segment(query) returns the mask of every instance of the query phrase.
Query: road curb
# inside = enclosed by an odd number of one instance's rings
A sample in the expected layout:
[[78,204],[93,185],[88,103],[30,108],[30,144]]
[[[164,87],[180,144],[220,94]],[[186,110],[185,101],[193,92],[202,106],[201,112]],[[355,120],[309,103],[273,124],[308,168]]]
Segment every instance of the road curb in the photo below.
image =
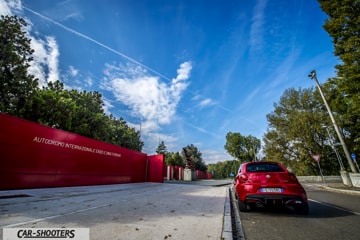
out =
[[229,192],[230,199],[229,199],[231,210],[232,230],[232,236],[234,240],[245,240],[245,237],[243,229],[241,222],[238,206],[238,202],[235,196],[233,189],[230,187],[228,192]]
[[233,239],[232,222],[232,217],[230,200],[229,193],[231,191],[226,191],[226,197],[224,209],[224,216],[222,234],[222,240],[231,240]]
[[329,191],[336,192],[344,193],[354,195],[359,195],[360,197],[360,191],[351,190],[341,189],[331,187],[327,186],[319,186],[319,187]]

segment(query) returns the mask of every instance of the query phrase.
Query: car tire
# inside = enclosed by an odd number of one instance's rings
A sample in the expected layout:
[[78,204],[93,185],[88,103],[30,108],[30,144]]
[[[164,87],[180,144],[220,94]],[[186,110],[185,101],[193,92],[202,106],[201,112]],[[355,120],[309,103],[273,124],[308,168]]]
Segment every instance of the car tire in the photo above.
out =
[[249,209],[249,205],[239,199],[238,201],[239,205],[239,208],[240,212],[245,212],[249,211],[250,207]]
[[238,200],[239,200],[239,198],[237,192],[235,192],[234,196],[235,194],[235,199]]
[[309,206],[307,202],[306,204],[305,204],[302,206],[295,207],[295,212],[298,214],[305,215],[309,215]]

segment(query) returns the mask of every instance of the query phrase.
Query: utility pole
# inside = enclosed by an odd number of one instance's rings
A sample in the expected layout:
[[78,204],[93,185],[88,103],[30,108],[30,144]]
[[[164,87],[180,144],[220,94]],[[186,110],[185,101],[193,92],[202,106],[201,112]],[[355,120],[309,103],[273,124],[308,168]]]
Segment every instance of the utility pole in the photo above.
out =
[[349,164],[352,172],[355,173],[357,173],[357,171],[354,165],[350,154],[345,142],[342,134],[337,124],[329,106],[323,93],[316,76],[316,71],[314,70],[312,70],[308,76],[310,79],[314,79],[321,96],[327,109],[329,115],[331,119],[333,125],[337,134],[344,151]]

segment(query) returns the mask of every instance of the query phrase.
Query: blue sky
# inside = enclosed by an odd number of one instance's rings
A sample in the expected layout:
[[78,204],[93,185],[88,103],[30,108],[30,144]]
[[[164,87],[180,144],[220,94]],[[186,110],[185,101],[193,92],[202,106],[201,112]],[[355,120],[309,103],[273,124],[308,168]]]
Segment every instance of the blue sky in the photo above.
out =
[[335,75],[334,65],[339,62],[333,55],[333,47],[331,39],[322,27],[327,16],[322,12],[317,0],[171,0],[71,0],[59,1],[37,0],[0,0],[0,15],[19,15],[29,22],[28,30],[35,53],[30,72],[39,78],[41,85],[59,79],[68,88],[90,91],[99,91],[103,96],[106,112],[124,120],[139,131],[145,144],[143,152],[153,155],[160,141],[164,141],[168,151],[179,151],[188,144],[194,144],[202,154],[204,162],[209,163],[234,159],[224,151],[225,137],[228,132],[238,132],[245,136],[251,135],[261,139],[267,130],[266,114],[273,112],[273,104],[279,100],[285,89],[314,87],[314,83],[307,76],[311,70],[316,69],[320,83]]

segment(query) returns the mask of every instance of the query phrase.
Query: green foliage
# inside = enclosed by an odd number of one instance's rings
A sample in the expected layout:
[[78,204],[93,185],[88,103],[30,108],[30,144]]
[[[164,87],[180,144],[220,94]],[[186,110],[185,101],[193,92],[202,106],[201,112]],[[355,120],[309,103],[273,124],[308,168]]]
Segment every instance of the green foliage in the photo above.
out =
[[28,114],[28,119],[48,126],[69,131],[70,131],[73,118],[75,114],[76,104],[73,100],[69,94],[69,91],[64,91],[64,85],[59,81],[54,82],[49,82],[47,87],[43,87],[42,89],[37,89],[33,99],[33,107],[31,113]]
[[181,156],[179,152],[168,152],[166,155],[165,160],[165,164],[167,165],[176,166],[185,167],[185,159]]
[[140,132],[135,130],[135,128],[129,127],[124,119],[120,118],[118,119],[111,115],[106,119],[107,123],[104,127],[103,132],[104,132],[101,136],[100,140],[107,142],[124,147],[138,151],[141,151],[144,144],[141,138]]
[[280,98],[280,102],[274,104],[274,111],[267,115],[267,119],[269,123],[269,129],[264,138],[264,152],[266,156],[266,160],[281,162],[295,173],[299,175],[312,175],[317,173],[318,169],[316,162],[312,159],[312,155],[317,154],[322,155],[321,164],[324,174],[332,174],[338,172],[339,166],[334,154],[329,146],[329,138],[327,133],[323,126],[331,126],[330,119],[319,96],[319,94],[312,89],[287,89]]
[[[165,163],[166,165],[177,166],[185,167],[186,158],[183,149],[181,153],[177,152],[167,152],[166,147],[166,146],[163,141],[161,141],[158,146],[156,152],[159,154],[164,154],[165,156]],[[192,144],[186,146],[187,150],[195,164],[195,169],[198,170],[205,172],[207,171],[207,167],[202,158],[202,153]]]
[[213,178],[218,179],[223,179],[230,178],[230,174],[233,173],[235,177],[237,173],[240,165],[242,163],[238,160],[228,160],[230,161],[219,162],[215,164],[209,164],[208,167],[208,172],[212,173],[213,174]]
[[106,123],[106,118],[102,107],[103,103],[101,94],[97,92],[88,92],[84,91],[80,92],[76,90],[71,90],[67,92],[74,103],[74,112],[73,117],[71,120],[71,128],[66,130],[85,136],[94,138],[100,140],[102,139],[102,136],[106,135],[106,130],[109,130],[103,127]]
[[181,156],[179,152],[168,152],[165,144],[164,141],[161,141],[158,146],[156,150],[156,153],[159,154],[164,154],[165,156],[165,164],[168,165],[173,166],[177,166],[184,167],[185,165],[185,159]]
[[[207,167],[202,158],[202,154],[197,148],[197,147],[192,144],[190,144],[185,147],[190,155],[192,159],[193,160],[195,165],[195,169],[198,170],[205,172],[207,171]],[[186,160],[184,151],[182,149],[181,155],[184,160],[185,158]]]
[[259,151],[261,147],[261,141],[255,137],[250,135],[248,136],[243,136],[239,133],[236,133],[228,132],[226,136],[226,143],[224,147],[227,152],[232,156],[242,162],[246,162],[256,160],[256,155]]
[[333,93],[329,99],[333,111],[338,113],[341,117],[340,122],[342,128],[346,135],[345,141],[352,152],[360,152],[360,67],[360,5],[360,0],[319,0],[322,9],[329,17],[324,24],[324,28],[333,39],[334,47],[334,54],[340,58],[343,63],[336,65],[337,73],[338,77],[331,79],[327,83]]
[[27,72],[30,63],[33,59],[31,55],[33,51],[30,46],[30,39],[26,38],[25,32],[21,30],[27,26],[26,22],[22,19],[15,16],[1,16],[0,25],[0,104],[0,112],[3,112],[20,117],[25,117],[28,109],[32,108],[32,97],[37,87],[37,80]]
[[162,154],[166,155],[167,151],[167,148],[164,142],[165,141],[161,141],[158,146],[156,150],[157,155],[158,154]]
[[122,118],[118,119],[111,115],[107,116],[102,109],[103,103],[101,94],[97,92],[88,92],[84,91],[80,92],[76,90],[65,90],[63,84],[59,81],[48,83],[48,86],[43,88],[42,90],[38,89],[34,99],[33,109],[31,115],[29,115],[29,120],[35,121],[45,125],[71,132],[134,150],[141,151],[143,144],[140,138],[140,133],[133,128],[130,128]]

